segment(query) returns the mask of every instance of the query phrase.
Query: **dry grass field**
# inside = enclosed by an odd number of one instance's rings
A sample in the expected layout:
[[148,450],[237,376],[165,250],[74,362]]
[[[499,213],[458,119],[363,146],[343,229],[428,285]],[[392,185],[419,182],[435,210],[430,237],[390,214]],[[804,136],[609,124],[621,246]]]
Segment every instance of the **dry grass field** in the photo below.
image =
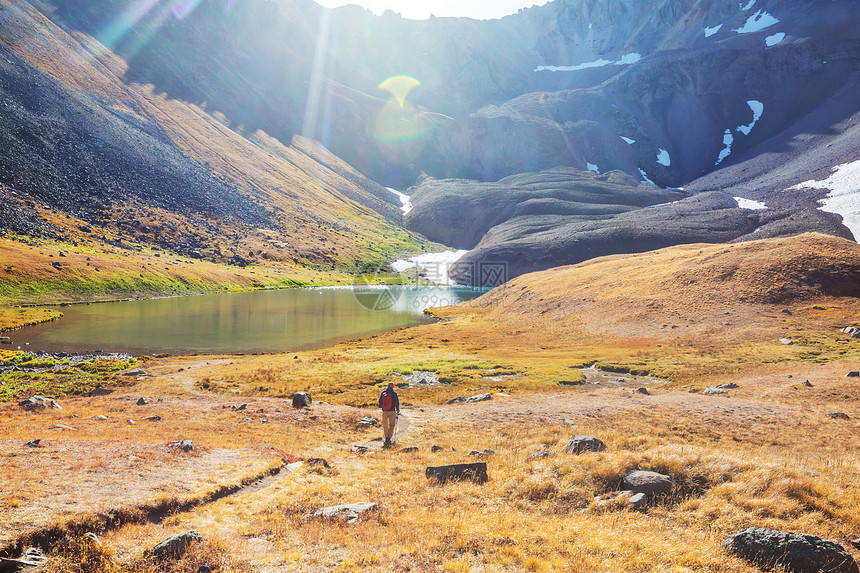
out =
[[[141,357],[145,375],[125,380],[108,395],[59,397],[63,410],[26,413],[13,401],[0,406],[1,520],[8,555],[40,540],[49,552],[48,571],[195,571],[204,564],[216,571],[670,571],[751,572],[760,570],[725,552],[723,538],[752,525],[815,535],[835,541],[860,558],[851,541],[860,537],[860,490],[856,485],[860,381],[844,376],[860,366],[860,342],[838,331],[859,321],[860,247],[847,241],[808,234],[799,238],[730,245],[678,247],[641,255],[609,258],[519,278],[466,306],[438,310],[441,321],[308,352],[258,355]],[[646,468],[672,476],[672,491],[635,512],[619,501],[600,505],[595,499],[620,489],[625,472]],[[394,449],[380,449],[380,429],[358,425],[362,417],[379,415],[372,403],[388,381],[398,383],[403,412]],[[486,461],[488,482],[435,484],[423,475],[427,465]],[[194,528],[206,538],[175,561],[158,561],[143,552],[167,536]],[[364,501],[379,505],[353,523],[305,518],[320,507]],[[565,454],[562,449],[575,434],[594,435],[608,446],[604,452]],[[414,371],[434,371],[440,384],[409,384],[404,377]],[[289,397],[302,389],[314,395],[312,407],[293,410]],[[472,404],[445,404],[450,398],[490,392],[492,399]],[[702,389],[728,383],[738,385],[722,395],[705,395]],[[169,442],[193,439],[194,452],[175,452]],[[100,536],[101,548],[83,538],[88,530]],[[23,443],[38,437],[43,447],[27,448]],[[323,457],[331,467],[306,463]]]

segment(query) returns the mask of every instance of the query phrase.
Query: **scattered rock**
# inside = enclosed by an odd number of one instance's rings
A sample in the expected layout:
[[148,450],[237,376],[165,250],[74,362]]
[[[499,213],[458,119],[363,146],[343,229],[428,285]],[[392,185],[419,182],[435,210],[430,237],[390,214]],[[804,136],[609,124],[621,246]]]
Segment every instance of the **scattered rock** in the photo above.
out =
[[722,384],[717,386],[716,388],[721,389],[727,389],[725,390],[732,389],[736,389],[740,387],[735,383],[733,382],[729,382],[731,383]]
[[189,452],[193,451],[193,444],[192,440],[182,440],[180,441],[169,442],[168,446],[171,450],[175,450],[180,449],[184,452]]
[[249,423],[253,422],[253,419],[249,417],[245,417],[242,422]]
[[647,501],[645,493],[637,493],[629,497],[627,501],[629,505],[636,509],[644,509],[647,505]]
[[703,395],[715,395],[728,394],[728,391],[722,388],[716,387],[710,387],[702,391]]
[[184,554],[188,546],[193,542],[202,542],[204,539],[200,533],[194,530],[189,531],[169,537],[160,542],[147,552],[148,554],[159,559],[178,559]]
[[47,558],[43,555],[39,549],[33,548],[28,548],[20,559],[0,559],[0,573],[14,573],[20,571],[26,567],[38,567],[46,562]]
[[793,341],[789,339],[783,338],[782,338],[779,340],[781,344],[786,345],[792,345],[793,343]]
[[406,382],[411,385],[435,385],[439,383],[439,381],[437,373],[432,371],[416,371],[403,377]]
[[672,488],[673,481],[671,476],[662,474],[656,472],[643,470],[631,470],[625,476],[623,481],[624,487],[636,493],[642,493],[649,496],[664,494],[670,492]]
[[380,423],[374,418],[369,416],[361,419],[357,424],[358,428],[365,429],[371,427],[379,427]]
[[36,448],[40,447],[40,439],[35,439],[30,441],[29,441],[24,444],[25,447]]
[[355,522],[361,515],[370,511],[376,511],[378,508],[377,504],[372,502],[359,502],[357,503],[340,505],[322,508],[311,514],[305,517],[305,519],[312,519],[316,518],[327,519],[341,519],[351,523]]
[[645,509],[647,506],[646,494],[638,493],[628,490],[623,491],[611,492],[595,498],[593,507],[598,510],[621,509],[627,508],[638,509]]
[[445,448],[442,447],[437,445],[435,445],[431,447],[431,452],[433,453],[437,453],[441,451],[444,451]]
[[528,456],[527,460],[538,459],[543,459],[556,456],[556,454],[547,450],[542,450],[544,451],[539,451],[532,454]]
[[856,338],[860,338],[860,328],[850,326],[842,329],[841,330],[842,333],[849,334],[851,337]]
[[351,448],[351,452],[356,453],[365,453],[370,449],[366,446],[360,445],[353,445]]
[[54,409],[61,410],[62,408],[55,400],[36,395],[19,402],[19,406],[28,411],[41,411],[47,409]]
[[650,393],[647,388],[643,387],[640,387],[636,389],[636,392],[640,394],[649,395]]
[[572,427],[576,427],[577,424],[575,420],[567,418],[563,419],[562,418],[562,423]]
[[326,459],[320,458],[311,458],[305,461],[308,466],[312,467],[316,467],[321,466],[328,469],[331,467],[329,463]]
[[485,457],[490,456],[495,454],[495,452],[491,449],[487,448],[485,449],[480,451],[474,450],[469,453],[470,456],[479,457]]
[[123,376],[143,376],[147,375],[146,371],[142,369],[138,368],[136,369],[128,370],[123,373]]
[[312,398],[308,393],[304,392],[298,392],[293,395],[292,400],[292,404],[293,408],[299,409],[301,408],[310,407],[312,403]]
[[828,417],[834,419],[838,419],[849,420],[850,418],[846,413],[840,412],[834,412],[826,414]]
[[606,445],[600,440],[592,436],[576,435],[570,441],[563,450],[564,453],[575,454],[586,452],[597,452],[606,450]]
[[860,377],[860,371],[854,370],[852,371],[850,371],[844,376],[849,377]]
[[492,400],[492,395],[488,393],[468,397],[462,396],[449,400],[446,404],[473,403],[483,401]]
[[769,570],[779,567],[798,573],[816,573],[822,571],[837,573],[860,573],[857,564],[852,557],[841,545],[812,535],[788,533],[770,529],[758,528],[749,528],[726,538],[724,545],[728,551],[764,569]]
[[58,429],[66,431],[78,431],[78,428],[73,427],[61,424],[56,424],[51,428],[54,429]]
[[144,405],[148,405],[149,403],[148,399],[142,397],[137,400],[136,405],[140,406]]
[[407,447],[400,450],[400,453],[417,453],[419,450],[419,448],[415,446],[409,446],[411,447]]
[[237,410],[238,411],[245,411],[248,405],[249,404],[245,403],[233,408]]
[[443,484],[449,481],[474,481],[478,483],[483,483],[488,480],[487,467],[485,462],[476,462],[478,463],[458,464],[434,467],[427,467],[424,474],[429,478],[436,479],[438,483]]
[[802,384],[806,387],[814,387],[809,380],[807,380]]
[[159,421],[163,420],[162,419],[161,417],[156,415],[151,415],[153,416],[148,416],[143,418],[143,420],[154,422]]

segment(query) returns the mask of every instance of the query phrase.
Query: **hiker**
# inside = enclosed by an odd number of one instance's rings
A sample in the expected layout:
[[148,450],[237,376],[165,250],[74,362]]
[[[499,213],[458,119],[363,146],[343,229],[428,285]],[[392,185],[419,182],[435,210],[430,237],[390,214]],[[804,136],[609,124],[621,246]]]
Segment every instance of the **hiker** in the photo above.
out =
[[382,424],[385,440],[383,446],[386,447],[391,445],[391,440],[394,434],[397,418],[400,412],[400,407],[398,395],[394,390],[394,383],[389,383],[386,389],[380,394],[379,401],[379,406],[382,410]]

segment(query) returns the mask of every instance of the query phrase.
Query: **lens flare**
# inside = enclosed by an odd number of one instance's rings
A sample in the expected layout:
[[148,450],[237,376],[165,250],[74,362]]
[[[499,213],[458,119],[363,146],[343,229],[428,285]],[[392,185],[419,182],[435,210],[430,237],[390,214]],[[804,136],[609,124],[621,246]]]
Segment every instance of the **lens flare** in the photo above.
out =
[[406,99],[411,90],[420,85],[420,81],[413,77],[405,75],[397,75],[388,78],[379,84],[378,89],[390,92],[401,108],[405,105]]

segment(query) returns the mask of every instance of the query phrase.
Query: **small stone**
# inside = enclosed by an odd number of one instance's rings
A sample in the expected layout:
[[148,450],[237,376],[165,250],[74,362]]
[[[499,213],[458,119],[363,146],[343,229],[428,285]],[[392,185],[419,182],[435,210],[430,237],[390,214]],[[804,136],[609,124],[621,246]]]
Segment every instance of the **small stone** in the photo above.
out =
[[431,452],[433,453],[437,453],[442,451],[445,449],[442,447],[437,445],[433,445],[431,448]]
[[183,533],[169,537],[160,542],[147,552],[155,558],[178,559],[184,554],[188,546],[193,542],[201,542],[205,539],[200,533],[194,530],[190,530]]
[[135,404],[139,406],[148,405],[149,403],[148,399],[142,397],[138,399],[137,403]]
[[327,519],[341,519],[349,523],[353,523],[363,514],[372,511],[376,511],[378,508],[377,504],[372,502],[360,502],[358,503],[348,504],[326,507],[319,509],[315,512],[305,517],[305,519],[312,519],[316,518]]
[[627,500],[627,504],[636,509],[645,509],[647,506],[647,499],[645,493],[636,493]]
[[725,384],[719,385],[715,388],[724,389],[737,389],[739,386],[735,383],[731,382]]
[[782,338],[779,340],[781,344],[786,345],[792,345],[793,343],[794,342],[790,339]]
[[238,411],[245,411],[248,405],[249,404],[245,403],[237,407],[234,408]]
[[40,446],[40,439],[35,439],[24,443],[25,447],[35,448],[39,448]]
[[483,401],[492,400],[492,395],[488,393],[468,397],[462,396],[449,400],[446,404],[473,403]]
[[409,446],[411,447],[407,447],[400,450],[400,453],[417,453],[420,449],[416,446]]
[[640,394],[648,395],[650,394],[647,388],[645,387],[641,387],[637,388],[636,392]]
[[171,450],[175,450],[180,449],[184,452],[189,452],[193,451],[193,444],[192,440],[182,440],[180,441],[169,442],[168,446]]
[[304,392],[298,392],[293,395],[292,400],[292,404],[293,408],[299,409],[301,408],[310,407],[312,403],[312,398],[308,393]]
[[160,416],[154,415],[152,416],[148,416],[143,418],[143,420],[154,422],[163,420]]
[[331,467],[328,461],[322,458],[310,458],[305,462],[308,466],[312,467],[316,467],[321,466],[327,468],[327,469]]
[[854,370],[853,371],[849,371],[845,376],[846,377],[860,377],[860,371]]
[[53,409],[62,410],[62,408],[55,400],[37,395],[35,395],[19,402],[19,406],[28,411],[40,411],[48,409]]
[[357,424],[358,427],[364,429],[374,426],[377,427],[381,425],[375,418],[369,416],[361,419]]
[[536,452],[528,456],[527,460],[538,459],[543,459],[556,456],[556,454],[547,450]]
[[711,387],[713,388],[708,388],[703,391],[704,396],[705,395],[715,395],[728,394],[727,390],[720,388],[715,388]]
[[351,452],[356,453],[365,453],[370,449],[366,446],[360,445],[353,445],[351,448]]
[[249,423],[253,422],[253,419],[248,417],[245,417],[242,422]]
[[147,374],[145,370],[137,368],[138,369],[133,369],[125,371],[122,376],[144,376]]
[[135,421],[132,419],[128,419],[127,422],[130,425],[135,425]]
[[563,450],[564,453],[573,454],[577,454],[585,452],[597,452],[606,450],[606,445],[600,440],[592,436],[576,435],[570,441]]
[[485,449],[480,451],[474,450],[469,453],[470,456],[479,457],[485,457],[490,456],[495,454],[495,452],[491,449],[487,448]]
[[802,384],[806,387],[814,387],[809,380],[807,380]]
[[826,415],[830,418],[835,419],[849,420],[850,418],[846,413],[840,412],[833,412]]
[[73,427],[61,424],[56,424],[51,428],[54,429],[58,429],[66,431],[78,431],[78,428]]

